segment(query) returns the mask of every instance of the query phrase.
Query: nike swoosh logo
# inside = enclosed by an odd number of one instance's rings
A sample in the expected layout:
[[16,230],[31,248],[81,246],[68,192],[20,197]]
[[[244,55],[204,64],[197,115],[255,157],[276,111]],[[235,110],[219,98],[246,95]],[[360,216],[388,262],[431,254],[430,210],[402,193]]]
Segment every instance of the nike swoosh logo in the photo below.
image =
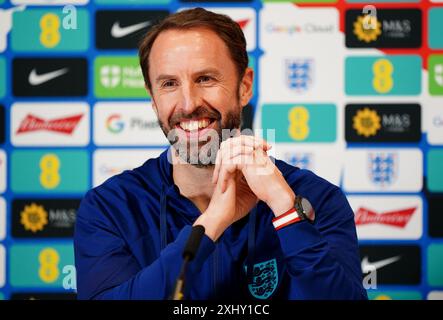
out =
[[151,23],[150,21],[144,22],[129,26],[125,27],[121,27],[119,21],[118,21],[114,23],[112,27],[111,32],[112,37],[117,38],[121,38],[144,28],[150,25]]
[[374,270],[375,269],[377,270],[382,268],[399,260],[400,260],[401,256],[397,256],[381,260],[374,262],[369,262],[368,258],[366,255],[361,262],[361,266],[363,273],[367,273]]
[[65,68],[51,72],[43,74],[38,75],[36,69],[33,69],[29,75],[28,79],[29,83],[33,86],[37,86],[47,82],[63,75],[67,73],[69,70],[68,68]]

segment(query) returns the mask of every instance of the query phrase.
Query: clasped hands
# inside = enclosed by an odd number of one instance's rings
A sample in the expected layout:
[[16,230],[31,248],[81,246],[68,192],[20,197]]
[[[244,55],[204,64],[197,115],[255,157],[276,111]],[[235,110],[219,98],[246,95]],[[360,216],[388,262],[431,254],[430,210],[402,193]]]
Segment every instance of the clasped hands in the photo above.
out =
[[295,195],[279,170],[267,154],[271,147],[265,140],[254,136],[241,135],[222,142],[216,158],[212,181],[215,185],[215,189],[208,207],[204,213],[197,219],[194,225],[204,225],[206,235],[215,241],[233,223],[247,215],[256,204],[260,200],[266,203],[276,216],[284,213],[294,206]]

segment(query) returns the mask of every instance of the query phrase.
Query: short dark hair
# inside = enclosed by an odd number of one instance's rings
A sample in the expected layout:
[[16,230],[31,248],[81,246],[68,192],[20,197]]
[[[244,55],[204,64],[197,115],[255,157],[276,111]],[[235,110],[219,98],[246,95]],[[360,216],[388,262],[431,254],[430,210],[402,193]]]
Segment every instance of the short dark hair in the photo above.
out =
[[173,29],[180,30],[184,29],[187,30],[201,27],[206,28],[216,33],[225,43],[235,64],[240,81],[244,75],[245,71],[248,66],[248,57],[246,49],[246,42],[245,37],[239,25],[228,16],[208,11],[202,8],[195,8],[178,12],[168,16],[158,24],[152,27],[143,38],[139,45],[139,55],[140,63],[145,83],[152,92],[152,86],[149,77],[149,56],[154,42],[161,32]]

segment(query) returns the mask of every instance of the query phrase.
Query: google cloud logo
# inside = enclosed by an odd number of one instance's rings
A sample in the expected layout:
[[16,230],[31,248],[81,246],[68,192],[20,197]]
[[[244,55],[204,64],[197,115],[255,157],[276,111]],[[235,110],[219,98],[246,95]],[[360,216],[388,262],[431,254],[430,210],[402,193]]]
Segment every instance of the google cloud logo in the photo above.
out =
[[109,116],[106,121],[106,127],[109,132],[116,134],[121,132],[124,128],[124,123],[122,119],[120,114],[113,114]]

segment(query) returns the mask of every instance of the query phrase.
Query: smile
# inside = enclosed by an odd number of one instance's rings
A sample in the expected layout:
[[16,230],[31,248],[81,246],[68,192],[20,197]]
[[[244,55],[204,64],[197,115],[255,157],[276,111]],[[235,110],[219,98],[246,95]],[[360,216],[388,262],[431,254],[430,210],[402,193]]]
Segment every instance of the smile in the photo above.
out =
[[202,118],[204,119],[188,120],[184,120],[180,122],[177,126],[181,128],[183,130],[189,132],[191,132],[205,129],[205,128],[209,127],[214,120],[213,120],[206,118]]

